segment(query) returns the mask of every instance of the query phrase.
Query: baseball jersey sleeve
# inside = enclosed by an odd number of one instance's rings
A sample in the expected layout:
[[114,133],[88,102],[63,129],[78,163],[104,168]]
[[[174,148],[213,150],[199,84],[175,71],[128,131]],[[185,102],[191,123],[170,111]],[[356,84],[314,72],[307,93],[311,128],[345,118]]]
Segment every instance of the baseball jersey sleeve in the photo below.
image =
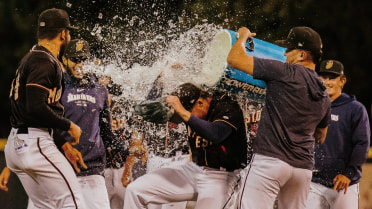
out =
[[288,65],[287,63],[283,63],[279,61],[275,60],[258,58],[254,57],[254,65],[253,78],[267,81],[278,80],[285,80],[285,77],[291,74],[291,73],[287,72],[291,70],[291,68],[287,67]]

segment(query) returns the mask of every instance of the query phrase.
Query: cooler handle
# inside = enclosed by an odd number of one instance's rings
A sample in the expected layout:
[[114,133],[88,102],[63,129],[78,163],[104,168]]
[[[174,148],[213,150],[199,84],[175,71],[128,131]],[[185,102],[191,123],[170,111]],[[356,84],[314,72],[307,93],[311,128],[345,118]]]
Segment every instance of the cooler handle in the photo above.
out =
[[254,49],[254,42],[252,37],[249,37],[247,40],[247,42],[245,46],[246,49],[250,51],[253,51]]

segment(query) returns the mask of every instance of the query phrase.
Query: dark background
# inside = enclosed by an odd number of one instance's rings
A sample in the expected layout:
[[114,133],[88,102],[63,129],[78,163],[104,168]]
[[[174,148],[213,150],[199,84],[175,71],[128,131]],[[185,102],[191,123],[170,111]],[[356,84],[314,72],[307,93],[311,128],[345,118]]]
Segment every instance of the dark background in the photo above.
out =
[[[131,43],[135,43],[142,37],[137,35],[141,31],[151,31],[155,30],[160,34],[165,34],[169,28],[169,20],[176,24],[177,28],[172,28],[170,33],[177,35],[189,29],[198,24],[211,23],[237,31],[239,27],[245,26],[257,33],[257,38],[270,42],[286,37],[291,27],[303,25],[311,27],[319,32],[323,40],[324,48],[323,59],[338,59],[344,64],[348,81],[345,88],[345,92],[356,95],[358,100],[362,102],[370,112],[372,96],[370,92],[372,88],[370,62],[372,58],[372,7],[370,1],[346,0],[336,1],[302,0],[257,0],[253,1],[241,0],[206,0],[202,1],[192,0],[153,0],[149,1],[121,0],[60,1],[40,0],[0,0],[0,36],[1,40],[0,49],[0,109],[1,113],[0,122],[0,138],[6,138],[9,132],[9,105],[8,96],[11,82],[20,59],[36,42],[36,28],[38,15],[45,9],[54,7],[65,9],[70,15],[72,24],[79,26],[80,30],[72,34],[72,38],[83,38],[89,41],[93,52],[98,56],[111,56],[119,49],[126,49],[127,53],[122,53],[119,57],[129,63],[150,64],[156,57],[150,54],[146,59],[138,59],[138,55],[143,52],[133,50]],[[103,26],[101,34],[91,34],[96,24]],[[151,38],[151,33],[144,33],[147,39]],[[130,26],[130,21],[135,15],[134,24]],[[113,41],[111,37],[116,34],[117,39]],[[179,23],[179,16],[183,21]],[[99,19],[99,13],[103,15]],[[139,23],[144,20],[144,24]],[[124,37],[128,41],[123,41]]]
[[[36,29],[38,15],[44,10],[52,7],[65,9],[69,13],[72,24],[81,28],[76,32],[72,33],[72,38],[82,38],[90,41],[92,51],[97,57],[124,60],[130,65],[134,63],[145,64],[151,64],[156,58],[156,54],[148,53],[153,48],[166,47],[167,41],[198,24],[212,23],[233,30],[237,31],[239,27],[245,26],[257,33],[257,38],[270,42],[285,38],[292,27],[302,25],[311,27],[321,34],[323,42],[323,59],[336,59],[342,61],[345,67],[345,73],[348,79],[344,91],[347,93],[356,95],[357,99],[362,102],[370,114],[372,97],[372,88],[370,63],[372,59],[372,8],[371,1],[349,0],[332,1],[304,0],[208,0],[201,1],[195,0],[140,0],[79,0],[60,1],[40,0],[0,0],[0,102],[0,138],[7,138],[10,129],[9,118],[10,109],[8,99],[10,85],[20,60],[36,42]],[[9,184],[13,191],[9,193],[0,192],[1,208],[25,208],[26,199],[24,191],[14,176]],[[133,45],[142,39],[151,39],[154,34],[167,34],[163,45],[157,44],[147,46],[147,50],[139,50]],[[3,153],[1,151],[0,160],[1,170],[5,165]],[[146,59],[138,58],[147,51]],[[100,26],[101,33],[97,33],[95,26]],[[126,53],[115,53],[124,49]],[[171,27],[170,22],[177,26]]]

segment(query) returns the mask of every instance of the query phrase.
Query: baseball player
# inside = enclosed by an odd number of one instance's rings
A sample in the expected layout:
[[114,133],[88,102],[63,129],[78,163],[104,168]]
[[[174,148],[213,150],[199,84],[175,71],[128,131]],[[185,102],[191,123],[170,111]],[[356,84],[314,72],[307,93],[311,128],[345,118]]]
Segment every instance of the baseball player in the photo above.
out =
[[[85,168],[80,152],[73,148],[72,145],[78,144],[81,133],[81,129],[74,123],[63,117],[64,109],[60,102],[62,91],[63,70],[57,57],[63,53],[64,49],[70,40],[69,29],[76,29],[70,25],[67,12],[60,9],[48,9],[41,13],[38,20],[38,42],[21,61],[11,86],[10,98],[11,104],[11,124],[12,128],[5,149],[7,167],[18,176],[27,194],[36,208],[85,208],[80,189],[74,170],[65,157],[58,149],[56,145],[61,146],[67,157],[76,169],[79,163]],[[71,143],[63,140],[53,142],[53,130],[63,129],[71,135]]]
[[276,197],[278,198],[278,208],[293,209],[301,209],[305,208],[313,167],[314,142],[323,143],[325,138],[330,117],[330,101],[325,88],[315,71],[315,65],[318,61],[322,52],[322,43],[319,34],[309,27],[293,27],[289,33],[287,39],[276,43],[287,48],[284,54],[286,58],[286,64],[279,61],[253,57],[246,54],[245,49],[245,44],[248,38],[256,35],[245,28],[240,28],[238,32],[238,39],[232,47],[227,59],[228,64],[232,67],[251,75],[256,79],[264,80],[266,84],[266,96],[261,119],[259,123],[256,137],[253,143],[253,150],[254,154],[249,165],[242,194],[240,207],[245,209],[272,208]]
[[[83,131],[78,145],[73,146],[80,151],[87,168],[77,173],[78,178],[86,203],[88,209],[110,209],[110,204],[103,174],[106,163],[106,153],[105,144],[113,145],[117,148],[111,152],[121,152],[123,157],[127,155],[123,140],[118,140],[112,131],[110,109],[108,99],[108,92],[105,86],[99,83],[97,79],[92,75],[84,72],[84,61],[90,57],[88,42],[79,39],[75,39],[68,44],[63,59],[63,63],[66,69],[65,90],[61,98],[62,103],[66,111],[65,116],[80,126]],[[71,138],[67,132],[63,131],[57,136],[65,138],[70,142]]]
[[222,208],[227,201],[229,196],[232,192],[232,187],[236,182],[239,176],[235,173],[246,166],[247,156],[247,152],[245,128],[242,112],[237,102],[231,100],[227,95],[217,92],[212,95],[208,94],[190,83],[182,84],[172,95],[167,96],[166,100],[169,106],[174,108],[175,113],[188,125],[188,138],[191,150],[192,162],[188,162],[177,167],[161,168],[145,175],[130,184],[127,188],[125,196],[124,209],[145,208],[150,204],[160,204],[191,200],[196,200],[195,208],[199,209],[218,208]]
[[311,209],[331,209],[335,208],[340,209],[357,209],[359,196],[359,182],[362,172],[362,165],[366,160],[370,143],[370,129],[368,115],[366,109],[361,103],[356,100],[355,96],[350,96],[342,91],[347,79],[344,73],[344,68],[341,62],[334,60],[326,60],[321,63],[319,74],[326,88],[331,101],[331,121],[324,144],[315,147],[315,168],[310,186],[310,191],[306,208]]

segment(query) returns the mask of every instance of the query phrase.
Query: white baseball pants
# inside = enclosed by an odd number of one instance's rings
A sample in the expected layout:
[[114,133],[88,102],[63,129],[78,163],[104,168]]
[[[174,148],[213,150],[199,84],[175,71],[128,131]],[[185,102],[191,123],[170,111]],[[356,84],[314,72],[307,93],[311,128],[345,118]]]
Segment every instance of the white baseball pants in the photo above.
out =
[[123,209],[124,201],[124,197],[126,188],[122,185],[121,179],[124,169],[124,167],[120,168],[106,168],[105,171],[105,181],[109,199],[110,203],[111,209]]
[[35,128],[28,128],[28,134],[17,134],[17,129],[13,128],[8,138],[7,144],[5,148],[5,153],[7,166],[18,176],[27,194],[33,203],[35,208],[50,209],[57,209],[61,208],[68,209],[82,209],[86,208],[83,199],[79,184],[73,168],[65,157],[58,149],[54,143],[53,139],[47,131]]
[[312,176],[312,171],[306,169],[296,168],[279,159],[261,155],[255,154],[252,159],[251,163],[247,167],[247,174],[244,180],[245,182],[242,193],[240,206],[239,209],[271,209],[273,208],[276,197],[278,197],[278,209],[304,209],[306,202]]
[[235,185],[238,178],[237,173],[205,168],[198,166],[191,162],[187,162],[186,164],[171,168],[162,168],[147,174],[137,179],[128,186],[125,194],[124,209],[146,209],[148,204],[163,204],[171,202],[178,202],[192,200],[196,200],[195,209],[210,209],[223,208],[224,205],[233,191],[233,185]]
[[308,197],[306,209],[358,209],[359,191],[359,184],[355,184],[348,187],[346,195],[344,194],[344,190],[339,192],[323,185],[317,183],[311,182],[309,195]]

